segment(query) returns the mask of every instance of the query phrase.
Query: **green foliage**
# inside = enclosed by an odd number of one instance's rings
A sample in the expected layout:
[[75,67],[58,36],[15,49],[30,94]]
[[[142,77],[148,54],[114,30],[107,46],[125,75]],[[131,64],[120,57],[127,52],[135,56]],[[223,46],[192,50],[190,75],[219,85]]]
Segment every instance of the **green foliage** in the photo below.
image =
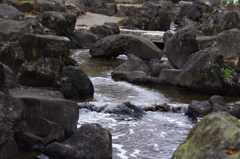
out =
[[62,76],[61,81],[66,82],[68,81],[68,77],[63,77]]
[[222,74],[224,78],[228,78],[232,77],[232,70],[231,70],[227,68],[226,69],[222,68],[224,69],[221,69]]
[[240,4],[240,0],[223,0],[224,2],[228,4],[231,3]]

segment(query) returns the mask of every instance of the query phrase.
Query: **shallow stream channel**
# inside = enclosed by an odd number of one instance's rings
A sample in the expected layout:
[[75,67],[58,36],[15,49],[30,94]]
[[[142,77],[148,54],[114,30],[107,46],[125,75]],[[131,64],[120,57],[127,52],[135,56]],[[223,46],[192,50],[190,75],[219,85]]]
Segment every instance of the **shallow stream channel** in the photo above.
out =
[[[146,112],[146,115],[139,119],[133,119],[129,118],[121,120],[118,120],[110,114],[99,113],[91,111],[87,109],[81,109],[79,116],[79,128],[82,124],[91,123],[98,123],[110,131],[112,135],[113,159],[170,159],[172,155],[177,148],[185,139],[189,131],[194,125],[189,118],[182,113],[158,112],[160,111],[152,112]],[[88,50],[74,50],[72,53],[72,57],[77,60],[82,70],[88,75],[92,82],[95,90],[94,97],[87,101],[83,101],[96,106],[120,104],[124,102],[130,102],[137,106],[150,106],[157,103],[167,103],[172,106],[183,107],[187,107],[192,100],[208,100],[210,96],[201,94],[193,93],[181,88],[165,86],[143,86],[135,85],[122,81],[114,81],[111,77],[112,70],[128,59],[126,56],[120,56],[114,59],[92,58]]]

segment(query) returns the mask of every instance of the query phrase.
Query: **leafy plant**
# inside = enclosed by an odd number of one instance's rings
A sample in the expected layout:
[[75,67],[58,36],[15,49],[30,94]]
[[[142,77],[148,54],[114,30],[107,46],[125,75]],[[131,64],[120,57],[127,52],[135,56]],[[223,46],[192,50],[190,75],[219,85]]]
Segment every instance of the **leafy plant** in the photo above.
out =
[[224,69],[221,69],[222,74],[224,78],[231,78],[232,76],[232,70],[231,70],[227,68],[226,69],[222,68]]
[[66,82],[68,81],[68,77],[63,77],[62,76],[61,81]]

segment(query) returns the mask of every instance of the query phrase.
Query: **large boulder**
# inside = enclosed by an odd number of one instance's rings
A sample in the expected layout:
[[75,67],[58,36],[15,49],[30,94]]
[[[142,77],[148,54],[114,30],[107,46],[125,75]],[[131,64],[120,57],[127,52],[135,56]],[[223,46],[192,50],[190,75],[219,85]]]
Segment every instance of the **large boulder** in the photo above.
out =
[[[3,42],[12,42],[18,40],[24,35],[28,33],[32,33],[33,31],[31,23],[27,21],[17,21],[9,19],[8,20],[6,19],[0,18],[0,41]],[[7,26],[9,27],[6,27]]]
[[23,13],[19,12],[19,10],[14,7],[7,4],[0,4],[0,18],[9,19],[13,20],[20,21],[24,20],[25,16]]
[[42,149],[46,145],[54,141],[62,141],[70,136],[74,133],[77,128],[77,124],[79,116],[78,105],[74,101],[65,100],[63,96],[60,92],[56,91],[51,91],[36,89],[21,89],[18,88],[9,90],[10,94],[14,97],[20,100],[24,103],[24,120],[26,127],[26,129],[15,136],[16,141],[21,145],[30,148]]
[[227,95],[237,95],[238,93],[238,83],[233,80],[234,72],[223,60],[223,56],[220,54],[219,50],[215,47],[210,47],[212,48],[207,48],[200,51],[196,53],[191,55],[188,59],[183,68],[179,78],[179,82],[181,86],[186,87],[194,91],[211,94]]
[[240,46],[239,47],[240,39],[240,30],[238,29],[229,29],[231,30],[226,30],[217,35],[217,46],[221,54],[222,54],[224,58],[233,58],[238,57]]
[[19,44],[25,55],[25,61],[19,69],[17,76],[19,83],[23,85],[34,86],[46,86],[53,87],[58,85],[60,80],[63,67],[69,52],[70,46],[70,40],[64,37],[53,36],[49,35],[44,36],[38,35],[26,35],[21,39],[19,40]]
[[[65,0],[66,3],[64,4],[72,4],[76,6],[79,10],[79,14],[85,14],[86,11],[84,3],[84,0]],[[68,6],[67,8],[69,9]]]
[[165,47],[164,49],[166,53],[166,55],[172,66],[177,69],[182,69],[188,58],[191,54],[196,53],[199,49],[196,39],[196,35],[194,31],[190,28],[186,27],[177,31],[176,33],[169,37],[168,38],[165,42]]
[[19,10],[20,12],[25,13],[30,13],[33,9],[32,2],[26,1],[19,1],[21,2],[15,1],[10,2],[11,4],[11,6],[13,6]]
[[34,8],[33,12],[37,14],[42,13],[46,11],[52,11],[67,12],[67,7],[66,9],[65,2],[62,0],[36,0],[35,2],[34,0],[33,7]]
[[65,13],[54,11],[46,11],[42,13],[39,18],[41,23],[46,27],[50,29],[55,31],[59,36],[68,36],[74,31],[77,17],[76,14],[72,13]]
[[1,131],[0,145],[1,149],[0,150],[0,157],[1,159],[18,158],[18,147],[16,143],[13,138],[14,135],[20,132],[24,129],[23,125],[20,124],[22,120],[23,116],[23,103],[9,95],[5,94],[4,93],[0,91],[0,133]]
[[209,158],[228,159],[226,158],[236,159],[240,158],[239,146],[240,142],[239,133],[240,135],[240,122],[236,118],[231,115],[227,113],[214,113],[207,116],[201,120],[201,122],[196,125],[189,133],[187,138],[184,143],[182,143],[174,153],[171,159],[204,159]]
[[136,27],[145,30],[165,31],[169,29],[170,29],[170,27],[172,12],[169,12],[169,10],[175,10],[171,8],[173,7],[173,6],[166,2],[163,2],[158,4],[150,2],[147,2],[146,4],[145,2],[141,8],[132,8],[129,14],[130,14],[124,25],[129,26],[127,25],[132,25],[132,27]]
[[[113,71],[111,75],[113,79],[129,81],[130,82],[135,83],[137,82],[138,84],[141,80],[143,82],[147,78],[147,74],[148,74],[150,70],[148,66],[138,57],[135,56],[131,54],[128,55],[128,60],[119,66],[115,69]],[[139,79],[139,78],[143,78],[144,79]]]
[[108,36],[118,34],[120,33],[119,25],[116,23],[105,23],[102,25],[95,25],[90,27],[90,31],[97,35],[99,39],[101,39]]
[[26,34],[17,42],[0,51],[0,61],[7,65],[12,69],[18,80],[21,85],[40,87],[58,87],[60,83],[61,74],[63,69],[64,64],[68,55],[70,47],[70,41],[67,37],[63,37],[48,35],[44,35]]
[[117,12],[117,4],[115,3],[107,3],[101,0],[84,0],[84,4],[86,8],[86,10],[93,13],[97,13],[106,15],[111,16],[115,15]]
[[175,23],[179,23],[177,22],[184,17],[188,18],[189,19],[194,21],[199,22],[202,16],[202,13],[200,7],[196,4],[182,3],[184,4],[180,4],[180,10],[177,14],[176,16]]
[[234,28],[238,28],[240,21],[238,13],[231,11],[225,11],[221,12],[216,12],[213,14],[207,14],[209,13],[203,14],[202,23],[202,30],[203,34],[208,36],[215,35],[216,35],[221,32],[225,30],[233,29]]
[[112,157],[112,138],[110,132],[102,127],[100,124],[85,124],[80,127],[70,138],[61,143],[59,143],[55,142],[49,145],[45,148],[45,153],[56,158],[63,159],[67,158],[76,159],[84,158],[85,159],[111,159]]
[[126,54],[124,55],[132,54],[144,60],[157,59],[161,59],[164,53],[151,41],[149,39],[137,36],[131,35],[119,34],[121,35],[113,35],[103,38],[96,42],[90,50],[91,56],[96,57],[108,57],[108,58],[112,57],[116,57],[121,54]]
[[70,36],[71,42],[71,48],[74,49],[82,49],[80,48],[86,49],[90,49],[97,40],[97,36],[89,31],[85,30],[74,30],[73,34]]
[[62,84],[60,88],[60,90],[63,94],[66,99],[77,100],[87,99],[88,98],[93,97],[94,92],[94,88],[92,83],[88,76],[82,71],[80,67],[76,66],[65,66],[62,76]]
[[229,104],[225,102],[223,97],[218,95],[214,95],[207,101],[192,101],[189,106],[187,112],[188,110],[187,114],[190,116],[201,117],[203,117],[208,114],[215,112],[227,112],[239,119],[240,117],[240,105],[234,104]]

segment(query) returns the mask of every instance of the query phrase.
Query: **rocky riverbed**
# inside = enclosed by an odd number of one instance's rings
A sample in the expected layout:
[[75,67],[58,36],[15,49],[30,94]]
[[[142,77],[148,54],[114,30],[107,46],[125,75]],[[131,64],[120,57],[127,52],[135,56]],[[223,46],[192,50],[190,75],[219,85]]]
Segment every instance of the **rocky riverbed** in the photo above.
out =
[[[106,159],[115,158],[172,158],[210,158],[239,158],[239,121],[235,118],[240,118],[239,112],[240,108],[238,100],[240,86],[239,81],[240,74],[239,47],[239,6],[234,4],[220,5],[214,2],[210,5],[203,2],[153,1],[142,3],[140,7],[124,5],[120,6],[107,0],[84,0],[76,1],[72,0],[60,1],[37,0],[33,2],[19,2],[2,0],[0,5],[0,130],[2,137],[0,141],[0,159],[17,158],[102,158]],[[146,30],[165,31],[162,44],[159,48],[149,39],[132,35],[120,35],[119,25],[124,28]],[[22,150],[29,152],[35,151],[39,152],[30,157],[21,154]],[[178,29],[173,32],[169,29],[172,25],[176,25]],[[204,118],[187,134],[193,125],[199,121],[199,117]],[[186,142],[177,147],[187,135]],[[30,17],[24,16],[31,13],[35,15]],[[78,48],[86,51],[75,52]],[[79,29],[76,24],[86,29]],[[123,18],[120,23],[115,23]],[[80,23],[81,19],[85,24]],[[190,151],[194,153],[184,153]]]

